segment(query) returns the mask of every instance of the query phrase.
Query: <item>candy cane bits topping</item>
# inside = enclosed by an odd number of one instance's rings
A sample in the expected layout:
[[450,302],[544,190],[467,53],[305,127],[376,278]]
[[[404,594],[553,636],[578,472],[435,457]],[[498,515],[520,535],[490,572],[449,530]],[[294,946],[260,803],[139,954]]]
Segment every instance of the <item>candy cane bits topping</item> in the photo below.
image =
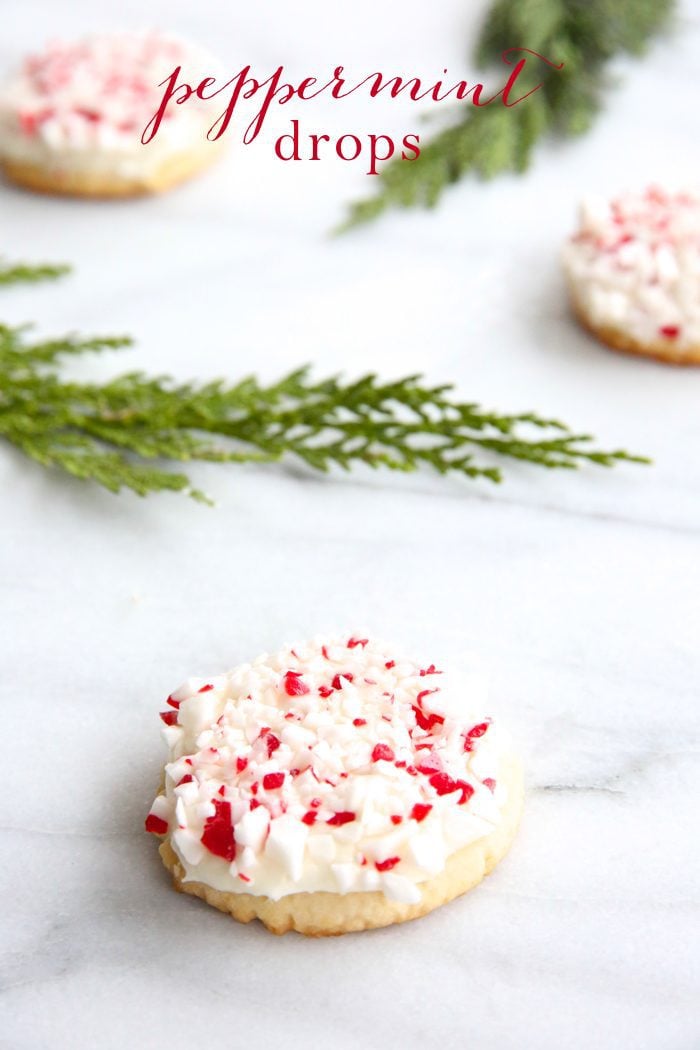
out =
[[395,757],[393,750],[389,746],[379,743],[374,746],[371,757],[372,762],[377,762],[382,761],[393,762]]
[[341,826],[354,821],[356,818],[356,813],[349,811],[343,811],[336,813],[326,821],[327,824],[333,826]]
[[275,790],[281,788],[284,783],[285,775],[282,771],[278,773],[270,773],[263,776],[262,785],[265,790]]
[[332,685],[332,689],[337,691],[343,689],[343,680],[344,680],[350,683],[354,680],[354,674],[347,672],[336,674],[333,679],[331,685]]
[[299,696],[308,694],[310,690],[308,685],[303,681],[299,672],[287,671],[284,677],[284,689],[288,696]]
[[165,835],[168,831],[168,822],[152,813],[150,813],[145,820],[145,829],[147,832],[159,835]]
[[227,861],[231,862],[235,859],[236,847],[231,817],[231,804],[227,801],[214,799],[215,814],[206,821],[201,839],[202,845],[211,853],[222,858]]
[[280,747],[280,739],[275,734],[268,732],[265,737],[268,755],[270,758],[274,752]]
[[396,857],[392,857],[380,862],[375,862],[375,867],[377,871],[382,872],[390,871],[400,863],[401,858],[397,856]]
[[[249,882],[248,892],[275,895],[278,883],[288,892],[306,889],[304,871],[338,882],[341,891],[377,888],[377,877],[387,873],[384,891],[415,900],[415,884],[428,877],[421,865],[433,848],[434,836],[454,836],[445,840],[447,852],[459,847],[459,835],[473,835],[474,822],[459,823],[465,809],[495,822],[498,818],[496,783],[482,750],[491,748],[490,720],[465,720],[461,714],[462,697],[451,707],[448,685],[426,685],[425,677],[441,675],[433,663],[422,666],[393,658],[368,638],[355,636],[300,645],[242,667],[200,686],[196,680],[170,696],[164,718],[172,759],[166,770],[166,787],[146,821],[147,831],[168,835],[189,877],[208,882],[206,864],[228,864],[233,887]],[[479,757],[478,774],[470,767]],[[218,874],[217,886],[228,876]]]

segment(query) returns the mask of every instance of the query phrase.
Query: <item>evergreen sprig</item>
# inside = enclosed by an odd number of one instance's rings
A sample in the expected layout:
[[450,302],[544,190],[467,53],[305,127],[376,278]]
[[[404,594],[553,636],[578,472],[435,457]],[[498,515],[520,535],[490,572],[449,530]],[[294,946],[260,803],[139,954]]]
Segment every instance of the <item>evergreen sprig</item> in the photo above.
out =
[[[590,436],[571,433],[563,423],[531,413],[503,415],[454,398],[451,385],[432,386],[416,374],[387,382],[371,373],[351,382],[335,376],[315,382],[303,367],[266,386],[251,376],[231,385],[219,380],[203,384],[185,383],[132,371],[99,384],[68,381],[58,373],[62,357],[128,346],[128,338],[69,338],[31,342],[25,328],[0,326],[0,436],[38,463],[99,484],[115,493],[125,487],[141,495],[164,490],[186,491],[196,499],[206,500],[186,474],[163,465],[197,460],[240,463],[275,462],[293,456],[319,472],[361,464],[410,472],[426,466],[442,474],[453,473],[500,482],[502,472],[488,461],[489,454],[526,461],[542,467],[574,469],[584,462],[609,467],[620,461],[644,463],[649,461],[621,450],[607,452],[593,449]],[[483,450],[488,459],[474,459]]]
[[422,149],[416,161],[391,160],[377,177],[379,188],[375,196],[352,203],[341,231],[372,220],[391,207],[435,206],[445,189],[469,173],[487,179],[506,171],[521,173],[529,167],[535,145],[546,136],[571,137],[587,131],[601,107],[604,93],[610,82],[605,66],[617,53],[642,54],[650,39],[667,24],[675,2],[671,0],[496,0],[489,12],[478,42],[475,57],[480,69],[498,62],[504,50],[524,46],[563,66],[562,70],[550,69],[533,58],[518,82],[518,95],[524,94],[541,81],[543,86],[519,104],[508,108],[496,101],[480,109],[465,101],[459,120],[436,134]]
[[71,267],[65,265],[56,265],[52,264],[38,265],[16,264],[7,265],[0,260],[0,285],[5,285],[17,283],[36,282],[57,278],[69,272]]

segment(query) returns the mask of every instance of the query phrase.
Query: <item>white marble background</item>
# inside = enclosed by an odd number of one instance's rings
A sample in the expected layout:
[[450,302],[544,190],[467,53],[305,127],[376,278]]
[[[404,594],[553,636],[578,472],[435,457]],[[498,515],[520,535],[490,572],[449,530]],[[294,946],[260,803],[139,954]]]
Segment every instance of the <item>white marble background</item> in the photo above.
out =
[[[455,188],[435,214],[400,214],[341,240],[326,237],[346,201],[370,188],[360,166],[330,162],[282,166],[269,141],[233,153],[209,175],[163,198],[111,205],[45,200],[0,187],[0,249],[8,258],[71,260],[76,275],[52,287],[2,291],[3,320],[41,319],[41,331],[131,332],[140,340],[134,351],[83,363],[80,374],[96,377],[131,367],[202,377],[256,370],[268,377],[307,360],[323,371],[428,371],[431,379],[456,381],[463,395],[506,410],[531,409],[559,415],[611,447],[621,444],[654,455],[655,467],[550,474],[512,465],[505,486],[363,474],[319,480],[295,469],[197,468],[196,477],[219,501],[214,511],[177,497],[119,498],[51,476],[0,448],[3,745],[0,1047],[15,1050],[138,1047],[401,1048],[499,1050],[689,1050],[700,1047],[698,919],[698,646],[700,575],[700,374],[617,357],[602,350],[569,321],[556,256],[581,193],[662,180],[693,182],[700,164],[699,4],[683,4],[674,36],[655,45],[646,62],[619,64],[622,81],[592,133],[574,144],[542,150],[531,174]],[[175,896],[142,825],[162,761],[157,714],[162,698],[188,674],[218,671],[289,639],[333,627],[372,630],[429,659],[450,660],[474,650],[491,674],[492,711],[509,724],[525,755],[530,789],[522,831],[509,858],[476,892],[412,925],[335,940],[274,939],[258,926],[239,927],[199,902]],[[337,65],[404,72],[469,71],[466,48],[484,5],[413,0],[335,4],[136,2],[103,5],[28,0],[12,6],[0,42],[2,71],[46,37],[147,22],[193,34],[238,69],[244,62],[310,73]],[[355,96],[343,106],[321,102],[304,120],[312,130],[414,130],[410,107],[370,105]]]

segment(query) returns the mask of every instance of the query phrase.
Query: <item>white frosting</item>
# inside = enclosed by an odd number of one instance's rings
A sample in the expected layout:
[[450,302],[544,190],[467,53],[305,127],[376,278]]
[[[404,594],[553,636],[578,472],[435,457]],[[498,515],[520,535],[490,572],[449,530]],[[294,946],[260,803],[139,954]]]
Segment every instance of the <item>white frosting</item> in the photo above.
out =
[[505,746],[489,719],[470,717],[464,697],[450,690],[446,674],[393,657],[385,646],[363,639],[314,639],[209,679],[191,679],[170,697],[164,732],[169,751],[164,793],[157,797],[147,820],[148,831],[167,832],[189,880],[199,881],[220,890],[268,895],[273,900],[294,892],[380,890],[393,899],[412,903],[420,899],[419,884],[442,871],[450,854],[491,832],[501,819],[508,791],[500,781]]
[[206,133],[213,119],[214,103],[192,98],[186,106],[169,105],[157,134],[147,146],[141,143],[142,132],[160,104],[165,88],[159,85],[181,64],[184,78],[192,84],[219,69],[208,54],[178,38],[145,31],[92,36],[76,43],[51,43],[42,54],[27,58],[20,72],[0,92],[0,157],[54,169],[110,172],[125,177],[136,177],[153,170],[176,153],[217,147],[206,141]]
[[657,188],[651,188],[642,193],[626,193],[610,202],[592,197],[584,201],[580,210],[580,228],[564,247],[563,262],[577,300],[593,324],[614,328],[646,345],[665,340],[678,349],[700,345],[700,196],[689,193],[670,193]]

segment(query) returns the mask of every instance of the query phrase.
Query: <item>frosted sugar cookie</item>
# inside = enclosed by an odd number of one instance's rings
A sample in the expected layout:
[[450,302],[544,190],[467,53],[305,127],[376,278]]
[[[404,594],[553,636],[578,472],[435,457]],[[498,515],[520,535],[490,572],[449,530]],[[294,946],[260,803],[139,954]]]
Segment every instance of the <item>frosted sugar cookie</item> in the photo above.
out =
[[244,923],[258,917],[275,934],[293,930],[310,935],[338,934],[396,923],[420,916],[474,887],[506,853],[515,833],[522,805],[521,771],[497,727],[487,718],[469,713],[469,699],[431,664],[422,667],[363,637],[316,639],[208,679],[192,679],[168,698],[168,710],[162,713],[169,752],[162,787],[146,820],[146,830],[163,837],[160,852],[178,890],[198,896]]
[[615,349],[651,357],[677,364],[700,364],[700,198],[696,194],[666,191],[655,186],[639,193],[625,193],[609,202],[592,197],[581,205],[579,229],[565,245],[563,260],[574,311],[581,323],[607,345]]
[[171,106],[164,117],[157,136],[145,146],[141,141],[142,132],[158,107],[164,88],[157,86],[179,65],[192,76],[212,74],[213,61],[204,52],[181,40],[155,32],[101,34],[73,43],[52,43],[41,53],[27,58],[20,72],[0,90],[0,166],[9,179],[27,188],[43,192],[90,197],[125,197],[168,189],[209,165],[219,154],[221,146],[206,139],[207,130],[215,118],[210,104],[193,99],[188,106]]

